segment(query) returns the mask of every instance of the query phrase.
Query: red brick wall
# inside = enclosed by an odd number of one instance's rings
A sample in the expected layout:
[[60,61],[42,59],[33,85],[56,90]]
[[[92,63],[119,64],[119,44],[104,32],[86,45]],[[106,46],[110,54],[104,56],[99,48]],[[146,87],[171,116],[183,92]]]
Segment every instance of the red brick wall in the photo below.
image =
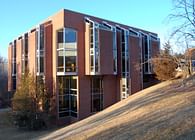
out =
[[108,74],[112,75],[114,73],[113,66],[113,32],[108,31],[104,30],[99,30],[100,46],[100,73],[103,75],[110,75]]
[[52,60],[52,24],[49,24],[45,26],[45,60],[44,58],[45,64],[45,78],[46,86],[48,90],[48,91],[51,95],[53,89],[52,88],[53,84],[52,80],[53,82],[52,77],[53,79],[52,74],[52,63],[53,65]]
[[110,76],[104,76],[103,79],[103,96],[104,104],[104,108],[106,108],[113,104],[117,102],[117,77],[112,75],[108,75]]
[[132,94],[140,90],[141,90],[141,84],[140,67],[139,68],[140,60],[140,52],[139,41],[139,37],[136,37],[130,36],[129,39],[130,61],[130,73],[131,81],[130,79],[131,85],[131,94]]

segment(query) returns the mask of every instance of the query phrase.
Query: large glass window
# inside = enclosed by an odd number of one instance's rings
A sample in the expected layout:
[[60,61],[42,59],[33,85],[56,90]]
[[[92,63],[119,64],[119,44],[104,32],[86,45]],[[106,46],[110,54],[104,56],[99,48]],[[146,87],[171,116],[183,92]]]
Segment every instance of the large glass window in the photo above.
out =
[[77,71],[77,34],[76,30],[69,28],[65,28],[57,31],[57,49],[58,47],[57,52],[57,56],[58,60],[57,69],[58,75],[65,75],[65,73],[71,73],[75,74]]
[[91,80],[91,112],[97,112],[102,110],[103,108],[103,86],[102,81],[103,81],[102,77],[96,76],[94,77],[92,77]]
[[68,116],[77,117],[77,77],[71,76],[60,76],[59,78],[58,76],[58,81],[59,95],[58,93],[59,101],[59,109],[58,107],[59,113],[59,117],[63,117]]

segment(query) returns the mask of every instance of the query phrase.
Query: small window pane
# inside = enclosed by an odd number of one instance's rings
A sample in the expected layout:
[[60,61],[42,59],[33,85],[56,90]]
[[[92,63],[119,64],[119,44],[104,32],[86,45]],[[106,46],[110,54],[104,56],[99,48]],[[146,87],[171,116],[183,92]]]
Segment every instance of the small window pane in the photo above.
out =
[[14,64],[14,68],[13,73],[16,74],[16,63],[14,62],[13,66]]
[[63,72],[64,70],[64,56],[63,58],[64,54],[63,51],[58,51],[58,72]]
[[70,94],[72,94],[77,95],[77,91],[75,90],[70,90]]
[[73,96],[75,95],[71,96],[71,111],[77,112],[77,96]]
[[77,42],[76,41],[76,32],[72,29],[70,29],[66,28],[65,31],[65,43]]
[[60,113],[62,111],[68,111],[69,109],[69,96],[67,95],[63,96],[59,96],[59,109]]
[[12,84],[14,84],[12,86],[13,90],[16,90],[16,78],[15,76],[12,80]]
[[66,67],[65,71],[68,72],[76,72],[76,54],[77,56],[76,51],[65,51],[65,69]]
[[70,88],[73,89],[77,89],[77,79],[71,79],[71,83]]
[[101,101],[100,94],[95,94],[97,95],[93,95],[93,112],[101,111]]
[[69,111],[65,111],[67,112],[63,112],[59,113],[59,117],[62,117],[69,116]]
[[62,29],[60,30],[59,30],[57,34],[58,38],[58,43],[63,43],[63,29]]
[[40,57],[40,73],[43,73],[44,71],[44,58],[42,57]]
[[77,117],[77,113],[73,112],[71,112],[71,116],[73,117]]

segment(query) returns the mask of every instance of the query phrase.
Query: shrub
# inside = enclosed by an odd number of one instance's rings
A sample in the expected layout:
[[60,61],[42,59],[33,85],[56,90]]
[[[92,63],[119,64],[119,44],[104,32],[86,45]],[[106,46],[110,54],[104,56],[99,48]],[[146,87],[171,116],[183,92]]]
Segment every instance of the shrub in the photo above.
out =
[[14,113],[13,115],[15,124],[20,128],[28,128],[32,130],[37,130],[43,128],[45,125],[44,119],[42,116],[42,115],[44,112],[48,112],[49,108],[47,104],[48,104],[49,100],[49,96],[47,94],[46,89],[44,85],[44,81],[40,82],[42,80],[38,79],[37,82],[34,77],[28,73],[27,73],[23,75],[12,100],[12,105]]
[[160,55],[157,57],[152,59],[153,69],[154,73],[155,73],[158,80],[167,80],[171,79],[175,77],[176,73],[177,64],[171,56],[166,56]]

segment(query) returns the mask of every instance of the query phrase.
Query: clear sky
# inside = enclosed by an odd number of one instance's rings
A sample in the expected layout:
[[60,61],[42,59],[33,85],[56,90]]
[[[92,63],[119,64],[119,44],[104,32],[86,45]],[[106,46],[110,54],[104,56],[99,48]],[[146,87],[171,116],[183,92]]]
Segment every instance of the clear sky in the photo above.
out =
[[67,9],[87,14],[118,22],[121,23],[151,31],[159,34],[162,42],[164,41],[164,37],[166,36],[167,30],[165,19],[171,12],[172,6],[172,0],[0,0],[0,55],[6,57],[7,57],[7,49],[9,42],[14,41],[12,40],[21,35],[39,23],[48,17],[52,15],[61,9]]

